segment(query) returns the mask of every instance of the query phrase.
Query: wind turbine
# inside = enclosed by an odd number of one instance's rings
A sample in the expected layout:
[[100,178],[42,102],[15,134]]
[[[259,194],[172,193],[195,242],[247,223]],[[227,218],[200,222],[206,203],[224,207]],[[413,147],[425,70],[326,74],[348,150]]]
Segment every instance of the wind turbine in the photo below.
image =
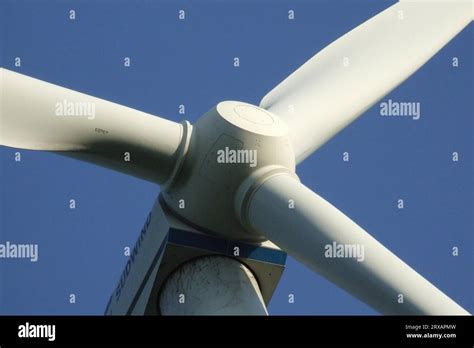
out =
[[[182,221],[215,236],[252,243],[260,243],[268,239],[299,261],[383,314],[470,314],[411,268],[335,207],[301,183],[295,171],[295,167],[417,70],[469,23],[473,17],[473,1],[401,1],[362,24],[326,47],[267,94],[257,106],[238,101],[223,101],[211,109],[192,126],[188,121],[180,124],[0,68],[0,145],[53,152],[109,168],[162,185],[161,203]],[[159,297],[162,314],[267,314],[261,291],[262,284],[250,267],[236,260],[219,256],[208,256],[182,264],[163,284]],[[345,246],[364,246],[364,261],[351,257],[327,258],[325,247],[334,244]],[[227,148],[243,155],[256,152],[255,166],[218,160],[218,152]],[[95,119],[84,117],[59,117],[58,104],[64,101],[66,110],[71,105],[74,114],[85,105],[94,105]],[[173,299],[182,290],[197,300],[186,307],[179,307]],[[179,209],[180,200],[185,201],[189,209]],[[126,152],[132,157],[130,161],[123,160]],[[404,298],[403,304],[397,301],[401,293]]]

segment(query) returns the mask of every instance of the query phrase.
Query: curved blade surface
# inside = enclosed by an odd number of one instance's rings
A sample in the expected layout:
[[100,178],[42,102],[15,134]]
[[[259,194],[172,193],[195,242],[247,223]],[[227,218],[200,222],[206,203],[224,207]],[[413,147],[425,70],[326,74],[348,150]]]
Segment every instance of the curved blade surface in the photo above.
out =
[[0,145],[33,150],[42,150],[54,152],[93,163],[151,181],[160,183],[164,182],[171,173],[182,134],[182,125],[114,103],[65,88],[5,69],[0,68]]
[[287,122],[297,162],[301,162],[367,110],[416,71],[466,26],[472,21],[473,4],[472,0],[424,1],[400,1],[357,27],[332,43],[318,53],[268,93],[260,102],[260,106],[272,112]]
[[[470,314],[405,263],[339,210],[292,177],[285,175],[278,175],[269,179],[257,189],[249,202],[247,216],[244,220],[252,229],[262,234],[299,261],[381,313],[386,314],[431,315],[466,315]],[[294,200],[294,209],[289,208],[289,200]]]

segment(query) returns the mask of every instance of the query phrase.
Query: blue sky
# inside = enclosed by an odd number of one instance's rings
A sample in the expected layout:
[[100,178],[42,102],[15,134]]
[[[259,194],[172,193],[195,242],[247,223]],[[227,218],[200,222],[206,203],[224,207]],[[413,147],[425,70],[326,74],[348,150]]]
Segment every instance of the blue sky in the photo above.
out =
[[[323,47],[395,1],[154,1],[7,1],[0,2],[0,66],[176,121],[186,118],[192,122],[218,102],[224,100],[240,100],[255,104],[274,86]],[[300,165],[296,170],[303,182],[338,207],[414,268],[469,311],[474,312],[473,161],[473,28],[471,24],[413,76],[384,99],[421,102],[421,120],[380,117],[378,104]],[[133,244],[159,191],[159,186],[91,165],[48,153],[21,150],[22,162],[14,162],[15,149],[0,147],[0,242],[39,243],[39,262],[32,263],[27,260],[0,259],[0,314],[101,314],[126,262],[122,249]],[[285,272],[269,308],[270,314],[375,314],[372,309],[289,258]],[[177,17],[179,9],[186,10],[186,20],[180,22]],[[131,57],[131,68],[123,68],[123,57]],[[289,21],[286,16],[289,9],[295,10],[295,20]],[[186,115],[178,114],[178,104],[186,104]],[[404,210],[396,209],[399,197],[405,200]],[[350,153],[350,162],[343,162],[341,154],[346,151]],[[76,10],[76,20],[68,20],[69,9]],[[459,68],[451,67],[452,57],[459,57]],[[77,209],[69,210],[69,199],[76,199]],[[233,68],[233,57],[240,57],[240,68]],[[21,57],[22,67],[14,67],[14,57]],[[288,293],[295,294],[295,304],[288,304]],[[70,293],[77,295],[75,305],[68,302]],[[453,151],[459,152],[459,162],[452,162]],[[459,247],[459,256],[452,256],[452,246]]]

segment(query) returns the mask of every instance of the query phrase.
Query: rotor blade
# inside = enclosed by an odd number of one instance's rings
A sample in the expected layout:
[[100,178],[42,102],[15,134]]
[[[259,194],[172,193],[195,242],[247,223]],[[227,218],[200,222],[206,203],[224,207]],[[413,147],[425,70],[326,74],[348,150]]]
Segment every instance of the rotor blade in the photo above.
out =
[[428,1],[400,1],[362,24],[327,46],[269,92],[260,102],[261,107],[267,109],[286,121],[290,129],[290,135],[298,164],[330,139],[416,71],[445,45],[473,19],[472,0]]
[[33,150],[46,150],[90,162],[147,180],[160,183],[164,182],[172,171],[183,131],[182,125],[120,105],[39,80],[19,73],[0,68],[0,145]]
[[[292,177],[285,175],[276,175],[264,182],[252,195],[243,218],[243,223],[262,234],[299,261],[383,314],[436,315],[468,315],[466,311],[386,248],[339,210]],[[289,206],[290,199],[295,202],[292,210]],[[400,303],[401,295],[404,303]]]

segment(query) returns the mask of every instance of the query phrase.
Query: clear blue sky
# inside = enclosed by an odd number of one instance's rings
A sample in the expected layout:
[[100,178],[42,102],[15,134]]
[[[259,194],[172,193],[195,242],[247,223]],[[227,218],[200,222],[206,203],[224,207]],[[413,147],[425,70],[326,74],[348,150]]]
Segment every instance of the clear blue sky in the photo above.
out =
[[[395,1],[200,1],[136,1],[7,1],[0,2],[1,66],[57,84],[177,121],[184,119],[178,112],[178,104],[186,104],[186,119],[193,121],[219,101],[231,99],[257,104],[265,93],[319,50],[346,32],[390,5]],[[378,104],[297,168],[303,182],[342,210],[413,267],[468,310],[474,313],[473,160],[473,28],[471,24],[411,78],[387,97],[397,101],[421,102],[421,120],[380,117]],[[126,261],[122,248],[133,244],[159,191],[158,186],[108,170],[52,154],[22,150],[22,162],[14,162],[13,157],[17,150],[0,147],[0,242],[39,243],[39,260],[36,264],[25,260],[0,260],[0,314],[101,314]],[[374,314],[373,310],[290,258],[285,272],[269,308],[270,314]],[[178,9],[186,9],[186,21],[177,19]],[[286,16],[289,9],[295,9],[296,19],[290,22]],[[454,69],[450,63],[453,56],[459,57],[460,66]],[[460,161],[455,163],[450,159],[453,151],[460,152]],[[77,294],[77,304],[68,304],[69,293]],[[398,210],[396,204],[399,198],[405,199],[405,209]],[[69,9],[76,10],[76,21],[68,20]],[[343,151],[350,152],[350,163],[342,162]],[[71,211],[68,206],[69,199],[75,199],[78,207]],[[295,293],[295,304],[287,304],[288,293]],[[132,66],[124,69],[123,57],[130,57]],[[21,69],[14,66],[14,57],[22,57]],[[452,246],[459,246],[459,257],[451,256]],[[234,57],[239,57],[241,66],[237,69],[232,66]]]

